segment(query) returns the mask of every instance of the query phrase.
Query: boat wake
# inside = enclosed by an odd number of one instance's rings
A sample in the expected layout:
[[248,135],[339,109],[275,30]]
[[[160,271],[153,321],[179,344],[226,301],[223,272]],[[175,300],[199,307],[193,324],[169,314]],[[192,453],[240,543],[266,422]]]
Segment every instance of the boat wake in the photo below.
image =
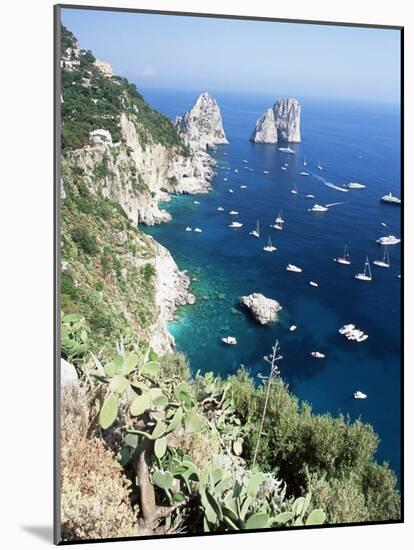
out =
[[324,185],[342,192],[349,192],[349,189],[337,185],[331,182],[330,182],[323,177],[317,174],[311,174],[313,178],[314,178],[323,183]]
[[344,202],[334,202],[336,203],[326,204],[326,207],[330,207],[338,205],[344,204]]

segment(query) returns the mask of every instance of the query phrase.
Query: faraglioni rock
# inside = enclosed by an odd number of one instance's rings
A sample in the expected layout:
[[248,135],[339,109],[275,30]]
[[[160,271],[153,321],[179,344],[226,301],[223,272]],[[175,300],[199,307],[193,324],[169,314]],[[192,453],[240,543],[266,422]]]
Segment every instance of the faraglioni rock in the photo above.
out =
[[301,107],[299,101],[293,98],[279,98],[274,104],[272,109],[268,109],[264,115],[256,122],[256,127],[251,136],[250,140],[256,143],[266,143],[273,144],[279,141],[284,141],[293,143],[297,143],[301,142],[300,123]]
[[277,130],[273,111],[270,107],[263,116],[257,121],[256,126],[250,138],[252,142],[259,143],[277,143]]
[[176,124],[180,134],[186,144],[194,150],[201,149],[205,150],[219,144],[227,144],[228,142],[223,127],[221,115],[219,107],[215,99],[210,96],[207,92],[203,92],[197,99],[192,108],[181,117],[177,117]]
[[269,324],[277,319],[277,314],[282,308],[276,300],[267,298],[261,293],[255,293],[241,297],[240,300],[243,305],[249,309],[256,321],[263,325]]

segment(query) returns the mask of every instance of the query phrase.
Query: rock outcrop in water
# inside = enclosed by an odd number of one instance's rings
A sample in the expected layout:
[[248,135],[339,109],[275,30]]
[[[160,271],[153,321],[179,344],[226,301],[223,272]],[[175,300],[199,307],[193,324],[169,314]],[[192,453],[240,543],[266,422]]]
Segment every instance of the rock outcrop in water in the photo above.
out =
[[203,92],[197,99],[192,108],[181,117],[177,117],[176,124],[180,134],[185,143],[194,151],[198,149],[206,150],[219,144],[227,144],[228,142],[223,127],[221,115],[219,107],[215,99],[210,96],[207,92]]
[[250,138],[252,142],[259,143],[276,143],[278,139],[277,136],[277,130],[273,111],[270,107],[263,116],[257,121],[256,126]]
[[267,143],[272,144],[277,143],[278,140],[295,143],[301,142],[300,127],[301,106],[297,99],[289,98],[279,98],[272,108],[267,110],[265,114],[256,122],[256,127],[251,136],[250,140],[256,143]]
[[243,296],[240,300],[243,305],[249,309],[256,321],[263,325],[268,324],[276,320],[278,311],[282,308],[277,301],[266,297],[260,293],[254,293],[247,296]]

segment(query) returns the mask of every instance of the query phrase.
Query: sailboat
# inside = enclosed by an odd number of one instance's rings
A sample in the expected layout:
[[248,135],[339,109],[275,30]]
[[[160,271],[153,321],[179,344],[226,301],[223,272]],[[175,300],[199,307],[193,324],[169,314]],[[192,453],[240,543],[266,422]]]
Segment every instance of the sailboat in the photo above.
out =
[[264,251],[269,252],[274,252],[276,249],[276,247],[272,245],[272,242],[270,236],[269,236],[268,240],[268,244],[264,247],[263,248]]
[[291,191],[292,194],[297,194],[298,192],[296,184],[295,184],[293,189]]
[[389,257],[388,248],[389,247],[385,246],[383,259],[381,260],[377,260],[373,261],[373,264],[380,267],[389,268],[390,266],[390,261]]
[[366,260],[364,266],[364,272],[362,273],[357,273],[354,277],[359,280],[368,282],[372,281],[372,275],[368,257],[367,255]]
[[249,234],[257,238],[261,237],[260,236],[260,233],[259,220],[257,220],[256,229],[251,231]]
[[283,224],[285,221],[282,216],[282,211],[280,211],[276,219],[275,220],[276,223]]
[[344,253],[342,257],[335,258],[334,261],[340,264],[345,265],[350,265],[351,263],[350,257],[347,244],[344,248]]

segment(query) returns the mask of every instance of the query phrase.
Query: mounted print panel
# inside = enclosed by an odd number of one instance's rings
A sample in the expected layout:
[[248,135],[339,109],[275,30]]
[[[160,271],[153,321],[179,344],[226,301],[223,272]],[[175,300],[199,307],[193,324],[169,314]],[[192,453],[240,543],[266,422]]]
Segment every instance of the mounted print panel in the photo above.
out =
[[69,6],[55,8],[56,68],[56,432],[55,543],[329,527],[333,526],[402,522],[402,243],[402,28]]

